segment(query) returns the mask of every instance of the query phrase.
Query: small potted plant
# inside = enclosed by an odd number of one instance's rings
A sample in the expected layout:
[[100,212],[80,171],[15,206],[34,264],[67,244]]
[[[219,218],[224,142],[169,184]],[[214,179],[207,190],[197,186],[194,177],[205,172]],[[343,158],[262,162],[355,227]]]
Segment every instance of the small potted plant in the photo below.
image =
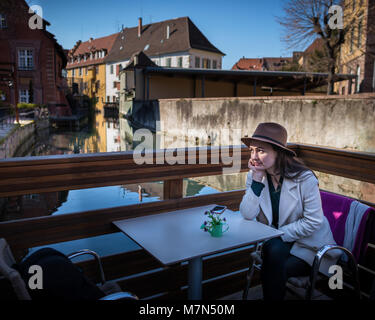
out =
[[[209,232],[213,237],[219,237],[223,235],[223,233],[227,231],[229,227],[226,222],[226,218],[221,218],[220,213],[218,213],[207,210],[206,212],[205,210],[205,214],[208,218],[201,226],[201,227],[205,232]],[[224,225],[226,228],[223,230]]]

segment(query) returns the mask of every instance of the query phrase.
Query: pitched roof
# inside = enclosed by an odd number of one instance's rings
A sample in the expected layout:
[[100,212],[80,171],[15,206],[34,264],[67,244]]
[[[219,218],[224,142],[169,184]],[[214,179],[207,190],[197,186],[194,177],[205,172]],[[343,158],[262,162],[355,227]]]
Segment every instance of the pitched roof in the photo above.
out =
[[324,45],[323,40],[322,38],[318,38],[314,40],[310,45],[304,52],[305,53],[312,53],[316,50],[322,50]]
[[128,63],[122,70],[130,70],[135,68],[136,67],[159,67],[151,60],[150,60],[148,56],[141,51],[133,54]]
[[[126,28],[119,33],[111,51],[105,59],[105,62],[115,62],[128,59],[136,52],[142,51],[149,56],[185,51],[193,48],[225,55],[213,45],[209,41],[187,16],[180,18],[144,25],[142,27],[141,38],[138,37],[138,27]],[[169,39],[167,39],[167,26],[169,26]]]
[[264,60],[264,65],[266,70],[271,71],[281,71],[283,67],[284,66],[288,63],[293,61],[293,58],[291,57],[265,57]]
[[263,64],[264,62],[262,58],[241,58],[232,68],[232,70],[263,70]]
[[292,61],[293,58],[289,57],[265,57],[263,58],[241,58],[232,68],[232,70],[258,70],[263,71],[261,70],[274,71],[280,71],[285,64]]
[[[115,33],[108,36],[103,37],[94,39],[92,37],[90,40],[83,42],[79,42],[70,50],[68,55],[69,57],[83,55],[83,54],[98,51],[105,49],[108,53],[111,50],[119,33]],[[86,60],[88,61],[81,60],[79,63],[75,61],[74,63],[68,63],[68,68],[87,66],[90,65],[104,63],[105,56],[104,58],[90,59]]]

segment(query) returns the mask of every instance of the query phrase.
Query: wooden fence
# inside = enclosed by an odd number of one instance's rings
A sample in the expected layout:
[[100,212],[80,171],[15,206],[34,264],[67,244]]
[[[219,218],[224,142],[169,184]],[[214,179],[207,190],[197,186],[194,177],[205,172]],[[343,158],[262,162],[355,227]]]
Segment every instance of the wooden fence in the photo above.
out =
[[[223,164],[220,158],[220,147],[207,148],[207,164],[188,164],[199,158],[200,152],[206,152],[205,148],[178,149],[174,151],[177,163],[172,165],[160,160],[167,150],[161,150],[145,154],[152,163],[140,165],[135,163],[133,152],[18,158],[0,161],[0,197],[8,197],[47,192],[160,181],[164,182],[164,196],[161,201],[54,216],[42,217],[3,222],[0,223],[0,237],[5,237],[18,259],[28,248],[118,232],[112,221],[204,205],[211,203],[223,204],[237,211],[245,190],[239,190],[183,198],[183,179],[202,176],[221,175],[224,168],[230,169],[231,165]],[[187,263],[165,267],[143,250],[138,250],[103,257],[104,269],[107,279],[116,279],[123,289],[133,291],[141,298],[150,298],[183,299],[187,297]],[[289,146],[311,169],[319,171],[375,184],[375,155],[361,152],[355,152],[309,145],[294,144]],[[203,263],[203,299],[215,299],[242,290],[252,248],[246,247],[236,251],[204,258]],[[247,148],[228,147],[228,155],[240,159],[242,173],[248,171],[247,164],[250,155]],[[89,275],[97,279],[96,266],[92,260],[78,263]],[[369,271],[363,272],[367,280],[375,276]],[[254,284],[260,279],[256,278]]]

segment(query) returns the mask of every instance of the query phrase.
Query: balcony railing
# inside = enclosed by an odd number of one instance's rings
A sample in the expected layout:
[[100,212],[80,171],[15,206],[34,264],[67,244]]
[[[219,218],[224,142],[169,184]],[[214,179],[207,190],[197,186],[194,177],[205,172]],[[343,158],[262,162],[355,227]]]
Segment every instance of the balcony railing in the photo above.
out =
[[[124,152],[104,154],[86,154],[43,157],[18,158],[0,161],[0,197],[12,197],[26,194],[130,184],[139,184],[152,181],[164,181],[164,199],[160,201],[99,210],[5,222],[0,223],[0,235],[5,238],[18,258],[29,248],[118,232],[111,222],[116,220],[136,217],[215,203],[225,205],[237,211],[245,190],[240,190],[183,198],[183,178],[216,175],[222,175],[222,168],[231,166],[210,160],[219,159],[219,148],[212,147],[207,150],[207,164],[151,164],[137,165],[133,159],[133,152]],[[186,299],[188,290],[182,287],[187,286],[187,264],[181,264],[165,267],[143,250],[139,250],[107,256],[103,258],[104,270],[108,279],[116,280],[123,289],[135,292],[140,298],[155,297],[162,299]],[[305,162],[312,169],[331,174],[368,182],[375,183],[375,155],[361,152],[355,152],[300,144],[290,146]],[[211,257],[206,257],[203,261],[203,280],[210,280],[203,283],[203,299],[215,299],[242,290],[245,282],[246,272],[249,262],[249,253],[254,249],[247,247],[237,251]],[[229,157],[240,151],[241,167],[242,172],[248,171],[247,165],[249,154],[248,148],[237,148],[229,147]],[[78,263],[89,275],[98,280],[95,263],[88,261]],[[200,149],[185,149],[185,159],[195,155],[198,160]],[[360,268],[362,281],[367,281],[369,275],[364,268]],[[154,162],[163,150],[152,152]],[[259,279],[254,279],[254,285],[259,283]]]

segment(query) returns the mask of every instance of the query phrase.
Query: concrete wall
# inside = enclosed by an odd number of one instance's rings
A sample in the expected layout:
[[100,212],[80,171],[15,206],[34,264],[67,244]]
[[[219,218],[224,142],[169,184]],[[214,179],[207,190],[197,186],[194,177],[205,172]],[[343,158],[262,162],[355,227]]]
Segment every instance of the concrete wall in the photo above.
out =
[[202,132],[206,137],[210,135],[212,145],[240,144],[240,140],[231,142],[223,137],[224,141],[220,141],[221,131],[226,128],[230,131],[240,130],[242,135],[251,135],[255,129],[258,123],[271,121],[280,123],[287,128],[289,135],[289,142],[321,145],[325,146],[369,152],[375,152],[375,94],[369,94],[364,97],[354,96],[338,98],[334,97],[268,97],[258,98],[254,97],[240,98],[170,99],[159,100],[161,131],[168,131],[168,135],[180,137],[193,132]]
[[23,126],[17,127],[9,133],[9,134],[0,145],[0,159],[10,158],[13,157],[18,148],[30,138],[34,133],[37,125],[33,122]]

